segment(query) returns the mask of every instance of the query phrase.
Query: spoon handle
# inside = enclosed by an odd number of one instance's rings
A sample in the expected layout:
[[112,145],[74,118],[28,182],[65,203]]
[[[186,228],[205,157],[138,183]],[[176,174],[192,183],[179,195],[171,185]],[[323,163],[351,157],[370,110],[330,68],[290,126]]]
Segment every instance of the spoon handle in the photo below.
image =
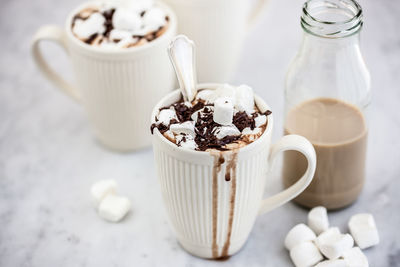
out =
[[168,53],[171,61],[175,70],[179,84],[183,97],[185,101],[192,101],[197,93],[196,83],[197,84],[196,78],[195,61],[195,46],[193,41],[189,39],[184,35],[177,35],[171,43],[168,48]]

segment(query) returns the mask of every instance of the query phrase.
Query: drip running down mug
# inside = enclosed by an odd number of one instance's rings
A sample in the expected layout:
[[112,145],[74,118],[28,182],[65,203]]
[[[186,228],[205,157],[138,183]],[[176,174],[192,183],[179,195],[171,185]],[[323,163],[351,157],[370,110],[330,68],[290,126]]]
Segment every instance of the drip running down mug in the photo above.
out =
[[[213,152],[196,151],[178,147],[163,136],[156,127],[153,136],[153,145],[155,160],[163,198],[170,222],[181,245],[190,253],[196,256],[206,258],[219,258],[233,255],[243,246],[248,237],[257,216],[276,208],[291,200],[304,190],[310,183],[314,174],[316,166],[316,157],[314,148],[308,140],[298,135],[286,135],[275,144],[271,146],[271,138],[273,126],[273,117],[269,114],[267,128],[257,140],[235,151]],[[271,165],[278,154],[287,150],[296,150],[304,155],[308,162],[308,167],[302,178],[289,188],[273,196],[262,200],[264,189]],[[159,109],[176,102],[181,98],[180,90],[176,90],[167,95],[155,106],[152,116],[152,124]],[[262,112],[269,109],[266,103],[256,95],[255,100],[258,107]],[[215,84],[200,84],[197,88],[205,88],[214,89],[221,85]],[[226,182],[226,172],[231,178]]]
[[[88,45],[74,37],[71,28],[72,17],[85,7],[98,3],[96,2],[82,4],[68,16],[64,29],[53,25],[44,26],[39,29],[33,39],[32,46],[32,55],[39,68],[48,79],[70,96],[84,106],[91,122],[98,140],[108,148],[119,151],[129,151],[150,145],[151,141],[148,131],[150,126],[148,121],[152,108],[161,97],[174,89],[175,76],[167,54],[167,48],[172,38],[176,35],[177,23],[176,17],[172,10],[161,3],[156,4],[166,11],[169,18],[169,23],[166,32],[153,41],[140,46],[110,51],[102,48]],[[71,60],[77,84],[72,85],[66,81],[47,64],[40,51],[39,44],[43,41],[54,41],[63,47]]]
[[254,1],[244,0],[163,0],[173,8],[177,15],[178,19],[178,32],[186,35],[195,42],[197,58],[196,60],[197,70],[197,77],[200,82],[227,82],[231,79],[237,65],[242,47],[247,33],[252,27],[261,17],[269,0],[258,0]]

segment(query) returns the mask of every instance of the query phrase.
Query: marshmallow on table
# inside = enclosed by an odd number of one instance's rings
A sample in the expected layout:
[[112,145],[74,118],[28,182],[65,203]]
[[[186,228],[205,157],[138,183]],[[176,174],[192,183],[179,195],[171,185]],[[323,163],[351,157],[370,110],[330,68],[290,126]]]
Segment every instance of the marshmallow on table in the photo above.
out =
[[378,244],[379,242],[379,237],[378,233],[373,216],[371,214],[364,213],[360,214],[357,214],[351,217],[350,222],[349,220],[348,226],[353,237],[358,246],[362,249],[368,248]]
[[345,261],[342,259],[336,259],[334,260],[326,260],[321,262],[314,266],[317,267],[347,267]]
[[158,121],[156,122],[164,125],[167,126],[169,125],[171,120],[174,119],[178,120],[177,119],[176,112],[172,109],[164,109],[160,111],[157,117]]
[[320,234],[318,236],[315,241],[316,245],[319,246],[324,243],[328,242],[336,236],[340,235],[341,233],[338,227],[332,227],[330,228],[329,228]]
[[321,233],[329,228],[329,223],[327,213],[327,211],[325,207],[320,206],[312,209],[311,210],[308,215],[308,225],[316,234],[320,234]]
[[299,224],[295,226],[288,232],[284,242],[287,249],[290,250],[297,245],[304,242],[311,241],[315,240],[316,236],[314,232],[308,227],[304,224]]
[[290,256],[292,260],[296,267],[306,267],[313,266],[317,263],[323,260],[323,257],[313,242],[309,241],[305,242],[303,242],[293,247],[290,251]]
[[98,209],[99,216],[104,219],[111,222],[117,222],[121,220],[128,212],[130,208],[131,204],[128,198],[120,196],[112,195],[107,195],[101,202]]
[[99,204],[107,195],[111,194],[115,194],[117,189],[117,185],[115,181],[115,180],[110,179],[108,180],[101,180],[93,184],[91,188],[91,195],[94,203],[97,208]]
[[236,88],[236,101],[235,105],[236,109],[240,111],[244,111],[248,114],[250,114],[255,111],[254,110],[254,96],[253,89],[250,87],[246,85],[240,85],[240,86]]
[[175,134],[183,134],[190,135],[194,137],[195,135],[195,129],[194,131],[195,122],[193,121],[187,121],[182,123],[172,124],[170,126],[170,131]]
[[214,134],[218,139],[222,139],[227,136],[236,136],[241,134],[241,133],[234,124],[229,126],[219,126],[214,128]]
[[327,238],[322,242],[318,242],[318,247],[322,254],[328,258],[329,259],[336,259],[343,255],[344,253],[352,248],[354,244],[354,241],[351,235],[347,234],[333,234]]
[[86,39],[93,35],[94,34],[99,34],[104,32],[105,30],[105,25],[104,27],[105,20],[104,16],[97,12],[91,14],[90,17],[85,20],[76,19],[75,24],[74,23],[73,31],[79,38]]
[[140,16],[136,13],[131,11],[128,9],[121,8],[117,8],[112,18],[112,23],[115,29],[128,31],[132,32],[138,30],[142,27],[142,20]]
[[217,98],[214,103],[214,111],[213,118],[214,122],[215,122],[221,125],[230,125],[232,124],[234,109],[233,105],[229,98],[225,98],[221,97],[222,98]]
[[346,267],[368,267],[369,265],[367,257],[364,254],[359,247],[354,247],[344,253],[343,258],[346,264]]

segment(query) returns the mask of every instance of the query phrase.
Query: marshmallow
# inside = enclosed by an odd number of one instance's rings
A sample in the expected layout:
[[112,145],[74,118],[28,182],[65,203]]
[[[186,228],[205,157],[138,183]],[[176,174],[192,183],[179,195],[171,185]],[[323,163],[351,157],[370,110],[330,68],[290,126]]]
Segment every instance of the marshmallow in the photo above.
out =
[[250,87],[246,85],[240,85],[240,86],[236,88],[236,101],[235,108],[240,111],[244,111],[249,114],[250,114],[255,111],[254,110],[254,96],[253,89]]
[[314,208],[309,212],[308,217],[308,226],[317,234],[319,234],[325,231],[329,228],[329,223],[327,213],[327,211],[325,207],[320,206]]
[[105,25],[104,27],[105,19],[100,13],[96,12],[89,16],[90,17],[85,20],[83,20],[77,19],[72,30],[78,37],[82,39],[86,39],[93,35],[94,34],[102,34],[105,30]]
[[123,2],[127,2],[129,6],[129,8],[138,13],[139,13],[146,10],[151,9],[154,4],[154,1],[152,0],[144,0],[126,1],[126,0]]
[[166,126],[168,126],[169,125],[171,120],[174,119],[178,120],[177,119],[176,113],[173,109],[169,108],[171,109],[164,109],[160,111],[157,117],[158,121],[157,122]]
[[196,111],[191,115],[191,119],[196,122],[197,122],[197,120],[199,115],[199,113],[201,117],[204,113],[204,109],[213,110],[214,110],[214,107],[212,106],[208,106],[206,107],[205,107],[201,109]]
[[128,198],[114,195],[107,195],[101,202],[98,209],[99,216],[104,219],[111,222],[117,222],[121,220],[128,212],[130,208],[131,204]]
[[110,179],[108,180],[101,180],[95,183],[91,186],[91,195],[94,203],[97,208],[99,204],[107,195],[111,194],[115,194],[117,190],[117,184],[114,180]]
[[216,98],[212,99],[214,100],[221,97],[229,99],[230,102],[235,103],[236,101],[236,92],[235,88],[228,84],[223,84],[223,85],[215,89],[214,96]]
[[368,267],[369,265],[368,260],[364,253],[363,253],[359,247],[354,247],[347,251],[343,254],[343,258],[346,264],[346,267]]
[[165,20],[166,15],[164,11],[159,8],[155,7],[145,12],[143,18],[144,24],[149,31],[155,31],[166,24],[166,18]]
[[261,128],[254,128],[252,131],[250,127],[247,127],[243,129],[242,132],[243,135],[259,135],[257,134],[261,133]]
[[334,234],[327,239],[323,242],[320,242],[318,247],[323,255],[332,260],[332,259],[336,259],[343,255],[343,253],[352,248],[354,244],[354,241],[351,235],[347,234],[342,234],[336,235]]
[[210,103],[214,101],[214,97],[215,93],[213,90],[209,90],[205,89],[206,90],[202,90],[198,91],[197,96],[196,94],[196,99],[201,99],[205,101],[207,102],[205,103]]
[[334,260],[326,260],[321,262],[314,266],[317,267],[347,267],[345,261],[342,259],[336,259]]
[[116,29],[114,29],[110,31],[110,35],[109,36],[111,40],[120,40],[125,39],[132,38],[132,33],[128,31],[124,30]]
[[298,224],[291,229],[286,236],[284,243],[286,248],[290,250],[297,245],[304,242],[311,241],[315,240],[316,236],[314,232],[308,227],[304,224]]
[[241,134],[239,130],[233,125],[229,126],[223,126],[215,127],[214,130],[214,134],[218,139],[222,139],[227,136],[236,136]]
[[334,238],[336,236],[340,235],[341,233],[338,227],[332,227],[323,232],[317,237],[315,241],[317,246],[319,247],[321,245],[328,242]]
[[137,43],[139,40],[138,38],[134,38],[130,36],[121,40],[117,43],[116,47],[123,48],[129,47],[129,45]]
[[194,131],[195,122],[193,121],[187,121],[182,123],[172,124],[170,126],[170,131],[175,134],[183,134],[190,135],[194,137],[195,137],[195,129]]
[[214,122],[215,122],[221,125],[230,125],[232,124],[234,108],[232,102],[227,98],[219,98],[215,100],[214,105],[214,109],[213,118]]
[[290,256],[292,260],[296,267],[306,267],[313,266],[319,262],[323,260],[323,257],[316,246],[310,241],[306,241],[308,242],[303,242],[293,247],[290,251]]
[[255,120],[255,127],[260,127],[265,124],[266,124],[267,118],[267,116],[265,115],[261,115],[257,116],[254,120]]
[[197,148],[197,144],[196,143],[193,136],[189,135],[181,134],[176,136],[176,144],[181,147],[184,148],[195,150]]
[[140,16],[136,13],[126,9],[122,8],[117,8],[112,18],[112,23],[115,29],[122,30],[133,32],[140,29],[142,26],[142,20]]
[[357,214],[351,217],[350,222],[349,220],[348,226],[353,237],[358,246],[363,249],[377,245],[379,242],[379,237],[378,233],[373,216],[370,214],[365,213],[363,214]]

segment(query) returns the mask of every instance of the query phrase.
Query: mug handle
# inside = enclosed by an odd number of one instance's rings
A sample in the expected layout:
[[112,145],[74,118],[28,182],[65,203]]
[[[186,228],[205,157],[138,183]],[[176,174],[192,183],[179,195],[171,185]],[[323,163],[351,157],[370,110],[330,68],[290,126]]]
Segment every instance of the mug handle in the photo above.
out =
[[280,206],[291,200],[305,190],[312,180],[315,172],[316,166],[316,155],[315,150],[311,143],[305,138],[301,136],[297,135],[287,135],[282,137],[278,142],[271,147],[271,152],[268,160],[270,165],[268,166],[272,166],[278,154],[287,150],[293,150],[297,151],[301,153],[306,157],[308,164],[307,170],[301,178],[294,184],[288,188],[281,192],[275,195],[262,200],[259,211],[259,215],[263,214]]
[[253,8],[248,19],[247,28],[250,29],[252,28],[261,17],[261,16],[269,1],[270,0],[258,0],[254,7]]
[[36,33],[33,38],[31,45],[31,52],[34,60],[46,78],[51,81],[57,86],[61,88],[64,92],[75,100],[79,102],[80,97],[76,88],[66,81],[49,66],[43,56],[41,52],[39,47],[39,43],[43,40],[53,41],[61,46],[66,52],[68,55],[68,50],[66,42],[65,37],[64,31],[59,27],[54,25],[47,25],[41,27]]

